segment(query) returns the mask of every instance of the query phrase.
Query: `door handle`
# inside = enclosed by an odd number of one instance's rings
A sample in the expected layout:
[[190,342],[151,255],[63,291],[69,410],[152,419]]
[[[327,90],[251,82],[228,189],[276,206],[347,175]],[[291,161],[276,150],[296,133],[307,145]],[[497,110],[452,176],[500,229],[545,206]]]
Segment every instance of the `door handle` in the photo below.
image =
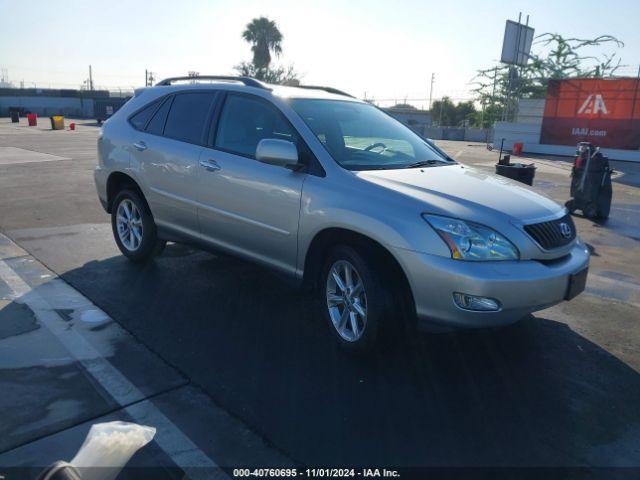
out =
[[143,141],[139,141],[137,142],[136,142],[132,145],[139,151],[143,151],[147,149],[147,146],[145,142]]
[[211,172],[221,170],[222,167],[214,160],[212,159],[203,159],[199,161],[199,164],[206,169],[206,170]]

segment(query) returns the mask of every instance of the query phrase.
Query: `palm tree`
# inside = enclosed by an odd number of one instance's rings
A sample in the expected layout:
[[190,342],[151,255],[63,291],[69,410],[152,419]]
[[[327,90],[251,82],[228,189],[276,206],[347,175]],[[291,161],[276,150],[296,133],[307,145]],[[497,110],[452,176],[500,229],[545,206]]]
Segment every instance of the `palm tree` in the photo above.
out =
[[283,37],[275,22],[265,17],[261,17],[252,20],[246,27],[242,35],[243,39],[252,44],[253,60],[254,66],[259,70],[268,68],[271,61],[271,51],[277,56],[282,52],[281,44]]

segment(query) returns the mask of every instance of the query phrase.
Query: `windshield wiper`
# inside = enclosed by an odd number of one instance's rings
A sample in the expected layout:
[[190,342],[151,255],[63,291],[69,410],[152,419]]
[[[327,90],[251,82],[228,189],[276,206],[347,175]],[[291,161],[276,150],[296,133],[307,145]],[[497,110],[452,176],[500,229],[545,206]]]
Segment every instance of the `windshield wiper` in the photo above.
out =
[[443,161],[439,160],[435,160],[431,159],[433,160],[427,160],[419,161],[408,165],[404,168],[415,168],[422,167],[433,166],[439,163],[446,163]]

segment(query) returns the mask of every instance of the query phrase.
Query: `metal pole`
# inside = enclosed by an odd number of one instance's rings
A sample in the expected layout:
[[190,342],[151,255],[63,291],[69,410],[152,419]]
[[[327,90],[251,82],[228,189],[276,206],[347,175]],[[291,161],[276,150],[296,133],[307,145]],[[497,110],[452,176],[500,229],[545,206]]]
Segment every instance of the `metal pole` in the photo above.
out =
[[431,111],[432,101],[433,86],[435,77],[435,73],[432,73],[431,78],[430,88],[429,95],[429,106],[428,110]]
[[494,113],[495,111],[495,95],[497,79],[498,68],[497,64],[494,70],[494,79],[492,92],[491,99],[491,104],[494,109]]
[[145,87],[149,86],[148,85],[148,71],[149,70],[145,69]]
[[94,90],[92,75],[92,67],[93,66],[89,65],[89,88],[90,90]]
[[634,92],[632,107],[630,118],[631,118],[631,122],[632,124],[633,120],[635,113],[635,108],[637,100],[638,90],[640,86],[640,66],[639,64],[638,70]]

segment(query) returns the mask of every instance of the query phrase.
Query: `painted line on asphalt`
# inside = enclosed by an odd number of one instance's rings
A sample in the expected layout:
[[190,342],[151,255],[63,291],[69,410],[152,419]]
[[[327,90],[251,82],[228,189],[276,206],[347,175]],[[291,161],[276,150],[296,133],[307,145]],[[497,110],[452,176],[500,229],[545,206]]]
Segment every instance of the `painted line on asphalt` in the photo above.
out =
[[[51,306],[46,299],[27,284],[4,260],[0,259],[0,277],[12,291],[15,302],[25,304],[32,310],[39,322],[55,336],[69,352],[101,386],[136,422],[156,427],[157,433],[154,441],[188,477],[194,480],[209,478],[221,478],[228,479],[227,475],[172,422],[149,400],[144,400],[145,395],[91,345],[80,333],[69,326]],[[76,290],[72,289],[77,299],[88,300]]]

